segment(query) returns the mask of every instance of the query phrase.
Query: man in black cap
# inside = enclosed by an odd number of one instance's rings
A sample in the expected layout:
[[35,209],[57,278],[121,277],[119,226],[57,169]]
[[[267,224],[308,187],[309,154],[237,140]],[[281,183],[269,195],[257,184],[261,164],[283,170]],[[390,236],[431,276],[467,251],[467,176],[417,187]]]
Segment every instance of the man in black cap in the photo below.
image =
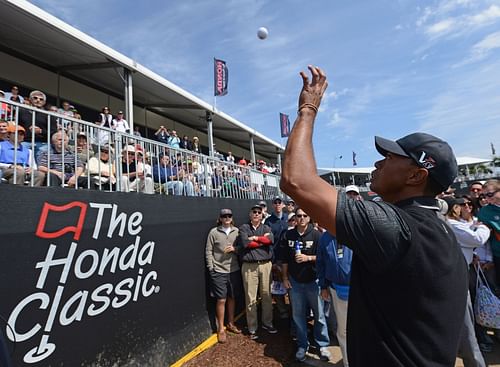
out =
[[411,134],[396,141],[375,137],[375,146],[384,158],[376,162],[370,187],[384,200],[378,202],[353,200],[346,197],[345,192],[339,192],[318,176],[312,146],[313,124],[327,83],[325,74],[319,67],[308,66],[312,76],[312,80],[302,71],[303,86],[299,99],[298,115],[287,145],[281,182],[281,188],[342,243],[353,249],[352,273],[349,302],[347,339],[349,366],[454,366],[465,311],[467,292],[467,267],[452,230],[437,217],[438,208],[435,197],[452,183],[457,174],[456,159],[449,145],[440,139],[428,134],[420,133]]

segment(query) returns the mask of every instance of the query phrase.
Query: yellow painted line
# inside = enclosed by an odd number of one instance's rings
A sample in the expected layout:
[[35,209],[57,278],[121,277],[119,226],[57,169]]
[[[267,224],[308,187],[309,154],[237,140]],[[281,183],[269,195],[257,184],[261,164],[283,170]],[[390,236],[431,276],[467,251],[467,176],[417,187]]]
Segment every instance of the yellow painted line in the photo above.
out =
[[[176,362],[169,367],[181,367],[185,363],[194,358],[206,350],[218,343],[217,335],[218,334],[214,333],[204,341]],[[235,322],[245,314],[245,310],[235,317]]]
[[171,367],[180,367],[185,363],[192,359],[204,351],[208,349],[214,345],[218,342],[216,333],[214,333],[208,338],[183,357],[173,364],[172,363]]

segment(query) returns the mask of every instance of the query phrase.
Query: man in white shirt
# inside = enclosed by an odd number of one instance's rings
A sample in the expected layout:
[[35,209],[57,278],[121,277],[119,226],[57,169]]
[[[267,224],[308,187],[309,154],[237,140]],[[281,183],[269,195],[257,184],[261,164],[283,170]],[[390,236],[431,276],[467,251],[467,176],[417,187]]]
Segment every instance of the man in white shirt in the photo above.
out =
[[130,131],[128,122],[123,118],[124,114],[123,115],[123,111],[119,111],[116,118],[112,120],[112,126],[116,131],[124,133],[128,133]]

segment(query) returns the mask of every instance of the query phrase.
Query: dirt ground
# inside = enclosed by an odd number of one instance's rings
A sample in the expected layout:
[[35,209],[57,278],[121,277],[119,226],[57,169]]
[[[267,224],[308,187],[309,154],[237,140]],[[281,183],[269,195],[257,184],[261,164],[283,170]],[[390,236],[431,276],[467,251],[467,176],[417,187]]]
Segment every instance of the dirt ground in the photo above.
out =
[[[294,367],[303,366],[334,367],[343,367],[340,349],[335,338],[331,338],[332,342],[330,348],[332,354],[332,358],[330,362],[323,362],[319,360],[314,349],[310,348],[306,361],[302,363],[295,361],[295,344],[290,335],[289,330],[289,321],[281,320],[275,325],[278,330],[277,334],[271,335],[262,330],[258,331],[259,339],[255,341],[249,339],[247,335],[243,334],[237,335],[228,333],[228,341],[224,344],[218,344],[209,349],[183,365],[185,367],[260,367],[264,366],[275,367],[279,366]],[[488,366],[495,367],[500,367],[500,342],[495,339],[494,351],[484,355]],[[239,327],[244,329],[245,323],[244,318],[237,323]],[[458,358],[455,367],[463,367],[462,361]]]

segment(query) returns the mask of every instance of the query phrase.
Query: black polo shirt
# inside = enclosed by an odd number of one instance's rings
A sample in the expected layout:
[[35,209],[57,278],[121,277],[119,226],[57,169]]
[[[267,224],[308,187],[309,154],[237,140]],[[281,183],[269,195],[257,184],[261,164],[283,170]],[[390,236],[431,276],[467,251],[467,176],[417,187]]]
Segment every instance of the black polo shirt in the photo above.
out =
[[462,327],[464,322],[467,290],[467,268],[459,246],[451,229],[437,217],[437,202],[431,198],[414,198],[392,205],[388,203],[347,199],[345,193],[339,193],[337,208],[337,240],[353,249],[353,258],[348,313],[347,342],[350,367],[364,366],[410,366],[454,366]]

